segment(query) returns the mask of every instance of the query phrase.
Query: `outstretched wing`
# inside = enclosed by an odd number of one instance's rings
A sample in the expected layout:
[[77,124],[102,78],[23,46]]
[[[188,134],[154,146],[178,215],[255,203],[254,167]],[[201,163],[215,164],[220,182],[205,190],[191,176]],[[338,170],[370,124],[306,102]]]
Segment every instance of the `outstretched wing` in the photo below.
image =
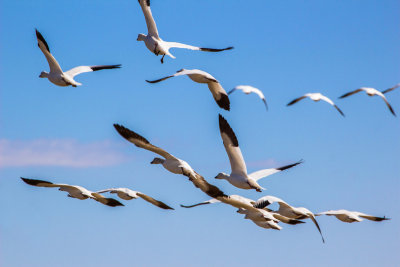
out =
[[227,152],[231,166],[232,173],[247,176],[247,170],[246,165],[239,147],[238,141],[234,132],[228,123],[225,118],[219,115],[219,124],[220,132],[226,152]]
[[150,0],[138,0],[139,3],[142,9],[143,13],[145,17],[147,27],[148,31],[148,34],[157,38],[158,39],[159,37],[157,27],[154,18],[153,18],[150,6]]
[[143,137],[127,128],[121,125],[115,124],[114,125],[115,128],[121,136],[138,147],[151,151],[162,156],[167,159],[172,159],[176,160],[178,159],[164,150],[151,144],[150,142]]
[[308,96],[303,95],[305,96],[302,96],[293,100],[286,105],[288,106],[293,105],[294,104],[307,97]]
[[273,168],[261,170],[249,174],[250,177],[256,181],[257,181],[260,179],[276,173],[291,168],[300,164],[304,162],[301,160],[295,163],[283,166],[277,168]]
[[321,236],[323,243],[325,243],[325,241],[320,228],[318,223],[314,215],[312,214],[308,214],[310,218],[313,222],[317,228]]
[[383,91],[381,92],[384,94],[385,94],[392,91],[397,88],[400,87],[400,83],[399,83],[394,86],[390,88]]
[[137,191],[137,195],[146,201],[154,205],[160,207],[158,208],[167,209],[172,209],[172,210],[174,209],[164,203],[153,198],[142,193],[138,192]]
[[378,217],[370,215],[369,215],[362,213],[358,212],[358,216],[369,220],[376,221],[390,220],[390,218],[382,217]]
[[345,116],[343,112],[341,110],[332,100],[325,96],[321,95],[321,100],[322,100],[328,103],[334,107],[335,107],[338,112],[343,116]]
[[169,48],[182,48],[186,49],[202,51],[211,52],[219,52],[232,49],[235,47],[228,47],[220,49],[210,48],[206,48],[189,45],[176,42],[169,42],[163,41],[163,44]]
[[64,73],[68,74],[70,77],[74,78],[73,77],[82,73],[91,72],[106,69],[111,69],[120,68],[121,66],[121,64],[117,64],[119,65],[106,65],[88,66],[79,66],[69,70]]
[[340,98],[344,98],[350,96],[359,92],[363,91],[361,88],[359,89],[357,89],[353,91],[347,93],[339,97]]
[[190,208],[202,205],[213,204],[213,203],[217,203],[221,202],[221,201],[214,198],[213,199],[192,205],[181,205],[183,204],[179,205],[184,208]]
[[50,68],[50,72],[53,73],[63,73],[63,72],[60,66],[56,60],[52,55],[50,52],[49,46],[48,45],[44,38],[38,30],[36,28],[36,35],[38,43],[38,46],[42,52],[45,56]]
[[396,115],[393,109],[387,100],[383,93],[379,92],[379,93],[376,94],[380,96],[381,96],[384,101],[391,112],[395,117]]
[[98,193],[94,192],[92,192],[92,199],[93,199],[105,205],[113,207],[120,206],[125,206],[122,203],[115,199],[111,198],[107,198]]

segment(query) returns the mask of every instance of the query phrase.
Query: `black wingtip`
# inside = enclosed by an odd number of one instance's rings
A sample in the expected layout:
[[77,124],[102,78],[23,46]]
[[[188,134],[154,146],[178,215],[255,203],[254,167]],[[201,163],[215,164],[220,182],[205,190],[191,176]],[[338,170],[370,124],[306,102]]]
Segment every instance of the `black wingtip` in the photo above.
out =
[[225,133],[230,139],[233,144],[233,146],[237,147],[239,146],[237,138],[234,132],[225,118],[220,114],[219,115],[219,125],[220,131],[221,133]]
[[96,71],[106,69],[112,69],[121,68],[122,65],[120,64],[116,64],[118,65],[101,65],[93,66],[89,67],[93,70],[91,71]]
[[216,101],[219,107],[225,110],[230,111],[230,101],[228,95],[224,94],[220,94],[220,99]]
[[226,48],[221,49],[207,48],[200,48],[201,51],[212,52],[219,52],[227,50],[230,50],[234,48],[235,47],[231,46]]
[[292,164],[283,166],[275,169],[278,169],[276,170],[283,171],[289,169],[303,163],[305,161],[301,160],[297,162]]
[[28,184],[33,186],[37,186],[40,183],[42,183],[53,184],[50,182],[42,180],[32,179],[20,177],[24,182]]
[[129,140],[129,138],[132,138],[137,139],[147,144],[150,142],[142,136],[121,125],[117,124],[113,124],[114,127],[121,136],[126,139]]
[[107,206],[113,207],[120,206],[124,206],[124,204],[123,204],[117,200],[116,200],[112,198],[106,198],[107,202],[106,203]]
[[49,53],[50,51],[49,47],[48,45],[41,33],[35,28],[36,34],[37,39],[41,41],[45,46]]

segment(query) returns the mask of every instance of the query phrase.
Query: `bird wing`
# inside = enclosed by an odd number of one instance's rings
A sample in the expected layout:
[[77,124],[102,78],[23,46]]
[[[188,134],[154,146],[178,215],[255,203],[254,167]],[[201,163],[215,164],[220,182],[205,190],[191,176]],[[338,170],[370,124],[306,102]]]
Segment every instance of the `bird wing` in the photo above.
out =
[[392,91],[397,88],[400,87],[400,83],[399,83],[394,86],[390,88],[383,91],[381,92],[384,94],[385,94]]
[[278,213],[276,213],[272,212],[272,216],[278,220],[284,223],[294,225],[304,223],[306,222],[300,220],[289,218]]
[[48,45],[44,38],[38,30],[36,30],[36,35],[38,43],[38,46],[42,52],[45,56],[48,62],[50,68],[50,72],[54,73],[58,73],[62,74],[63,72],[60,66],[56,60],[52,55],[50,52],[49,46]]
[[315,214],[310,213],[308,214],[310,218],[313,222],[317,228],[321,236],[323,243],[325,243],[325,241],[320,228],[318,223],[314,215]]
[[340,98],[344,98],[350,96],[359,92],[363,91],[364,90],[360,88],[358,89],[357,89],[353,91],[347,93],[339,97]]
[[220,132],[226,152],[227,152],[231,166],[232,173],[247,176],[247,170],[246,165],[239,147],[238,141],[234,132],[228,123],[225,118],[219,115],[219,124]]
[[153,18],[150,6],[150,0],[138,0],[139,3],[142,9],[143,13],[145,17],[147,27],[148,31],[148,35],[150,35],[155,37],[158,39],[159,37],[157,27],[154,18]]
[[384,101],[391,112],[395,117],[396,115],[393,109],[387,100],[383,93],[382,93],[378,91],[377,95],[381,96],[381,97]]
[[162,156],[167,159],[171,159],[178,160],[178,159],[164,150],[151,144],[150,142],[143,137],[127,128],[121,125],[115,124],[114,125],[115,128],[121,136],[138,147],[151,151]]
[[307,97],[308,96],[303,95],[305,96],[302,96],[293,100],[286,105],[288,106],[293,105],[294,104]]
[[96,192],[91,192],[92,197],[91,198],[105,205],[113,207],[120,206],[125,206],[117,200],[112,198],[107,198],[100,194]]
[[358,216],[369,220],[376,221],[390,220],[390,218],[382,217],[378,217],[370,215],[365,214],[360,212],[357,212],[357,214]]
[[174,209],[164,203],[153,198],[140,192],[137,192],[137,195],[146,201],[154,205],[160,207],[158,208],[167,209],[172,209],[172,210]]
[[117,64],[119,65],[106,65],[88,66],[79,66],[71,69],[65,72],[67,74],[71,77],[73,78],[73,77],[82,73],[91,72],[106,69],[111,69],[120,68],[121,66],[121,64]]
[[120,191],[115,188],[108,188],[110,189],[99,190],[101,191],[97,191],[94,193],[100,193],[98,194],[102,193],[111,192],[115,192]]
[[221,201],[214,198],[213,199],[192,205],[181,205],[183,204],[179,205],[184,208],[190,208],[202,205],[213,204],[213,203],[217,203],[221,202]]
[[212,94],[214,98],[214,99],[220,108],[230,111],[230,103],[229,98],[226,92],[220,84],[219,82],[210,82],[206,84],[208,85],[208,87]]
[[21,177],[22,180],[26,183],[33,186],[44,187],[64,187],[75,188],[74,186],[63,184],[55,184],[47,181],[34,179],[25,178]]
[[[192,74],[199,74],[204,75],[204,73],[200,71],[196,70],[192,70],[180,69],[182,70],[178,70],[175,74],[168,76],[155,80],[146,80],[146,82],[151,83],[157,83],[173,77],[185,75]],[[210,76],[212,77],[211,74]]]
[[220,49],[210,48],[206,48],[189,45],[176,42],[169,42],[163,41],[163,44],[169,48],[182,48],[186,49],[202,51],[211,52],[219,52],[227,50],[233,49],[233,47],[228,47]]
[[241,91],[249,93],[249,92],[257,94],[262,100],[263,101],[265,105],[267,110],[268,110],[268,106],[264,95],[261,90],[258,89],[254,87],[246,85],[238,85],[230,91],[229,90],[228,95],[235,91],[236,90],[241,90]]
[[276,173],[291,168],[300,164],[304,161],[301,160],[297,162],[289,165],[282,166],[277,168],[273,168],[261,170],[249,174],[250,177],[256,181],[257,181],[260,179]]
[[338,106],[329,98],[325,96],[321,95],[321,100],[325,101],[326,102],[335,107],[338,112],[343,116],[345,116],[344,114]]

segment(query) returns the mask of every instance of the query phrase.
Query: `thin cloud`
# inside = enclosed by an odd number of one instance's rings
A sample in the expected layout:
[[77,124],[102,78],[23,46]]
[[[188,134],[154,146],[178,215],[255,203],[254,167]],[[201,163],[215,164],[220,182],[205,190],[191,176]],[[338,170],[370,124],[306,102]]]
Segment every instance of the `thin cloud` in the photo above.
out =
[[11,167],[36,166],[53,166],[76,167],[88,167],[109,166],[118,164],[128,160],[127,156],[118,149],[121,145],[108,141],[103,141],[87,143],[83,143],[72,139],[41,139],[26,141],[18,140],[0,139],[0,168]]

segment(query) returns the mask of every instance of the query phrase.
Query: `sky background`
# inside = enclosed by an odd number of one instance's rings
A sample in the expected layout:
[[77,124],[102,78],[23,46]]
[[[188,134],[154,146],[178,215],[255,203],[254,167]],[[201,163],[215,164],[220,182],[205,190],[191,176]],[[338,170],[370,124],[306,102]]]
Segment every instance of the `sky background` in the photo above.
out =
[[[349,91],[364,86],[385,89],[399,82],[400,42],[399,1],[276,1],[152,0],[152,10],[162,39],[194,45],[219,48],[233,45],[236,49],[220,53],[209,53],[177,49],[171,50],[177,59],[165,58],[164,65],[137,39],[137,33],[148,33],[144,18],[137,0],[3,1],[1,5],[0,178],[0,266],[15,267],[122,266],[396,266],[400,260],[400,193],[400,121],[389,112],[382,99],[361,93],[342,100],[336,98]],[[283,224],[281,232],[260,228],[236,213],[234,208],[221,204],[184,209],[178,206],[209,200],[208,196],[192,185],[185,177],[169,173],[162,166],[149,164],[155,155],[130,144],[113,129],[113,123],[119,123],[139,133],[156,145],[185,160],[197,171],[228,194],[238,194],[255,199],[265,195],[278,196],[294,206],[303,206],[315,212],[336,209],[355,210],[392,219],[381,223],[369,221],[347,224],[332,217],[318,217],[326,241],[324,245],[312,222],[294,226]],[[267,190],[262,193],[235,188],[226,181],[213,179],[220,172],[230,173],[230,165],[218,130],[218,112],[226,118],[236,133],[249,172],[291,163],[304,158],[304,163],[290,170],[273,175],[259,182]],[[142,200],[122,201],[126,207],[111,208],[90,200],[83,201],[66,197],[66,193],[52,189],[31,187],[20,181],[20,176],[84,186],[93,191],[111,187],[126,187],[143,192],[174,207],[174,211],[161,210]],[[147,84],[144,79],[156,79],[173,73],[182,68],[199,68],[213,75],[227,91],[239,84],[248,84],[263,90],[270,109],[266,112],[262,102],[256,95],[231,94],[231,112],[219,109],[206,86],[194,83],[188,77],[179,77],[156,84]],[[35,27],[42,33],[63,70],[82,65],[123,64],[121,69],[82,74],[75,79],[84,85],[76,88],[57,86],[37,76],[49,67],[37,45]],[[345,119],[327,103],[315,103],[308,99],[286,108],[288,102],[308,92],[320,92],[333,99],[346,115]],[[400,116],[400,89],[386,95],[395,110]]]

